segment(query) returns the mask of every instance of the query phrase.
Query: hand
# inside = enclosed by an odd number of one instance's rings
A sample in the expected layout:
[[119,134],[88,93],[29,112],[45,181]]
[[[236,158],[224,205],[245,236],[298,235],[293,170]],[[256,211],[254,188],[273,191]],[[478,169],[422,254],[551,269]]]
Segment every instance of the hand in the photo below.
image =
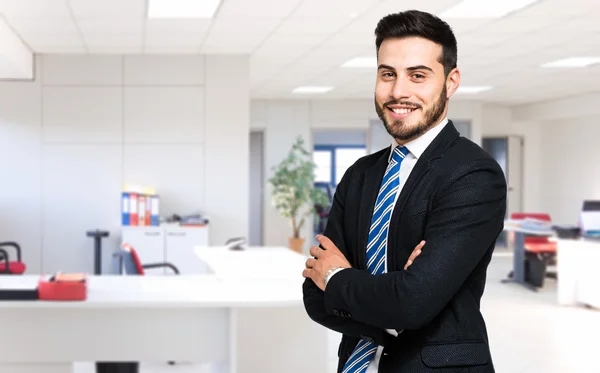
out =
[[351,268],[351,265],[341,252],[328,237],[321,235],[317,235],[317,240],[324,249],[322,249],[318,246],[311,247],[310,251],[310,255],[314,257],[307,260],[306,264],[306,268],[303,272],[303,277],[312,279],[315,284],[322,290],[325,291],[325,278],[329,270],[337,267],[346,268]]
[[415,259],[421,252],[421,250],[425,244],[425,241],[421,241],[415,248],[411,254],[404,267],[404,271],[405,270],[411,265],[412,265]]

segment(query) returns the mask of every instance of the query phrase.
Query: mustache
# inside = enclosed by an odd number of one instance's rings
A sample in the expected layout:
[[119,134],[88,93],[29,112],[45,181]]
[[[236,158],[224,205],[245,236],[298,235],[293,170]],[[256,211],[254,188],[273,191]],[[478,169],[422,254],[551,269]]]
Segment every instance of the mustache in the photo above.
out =
[[407,106],[414,109],[420,109],[423,107],[419,104],[413,103],[409,101],[402,101],[395,100],[387,102],[382,106],[387,107],[390,105],[400,105]]

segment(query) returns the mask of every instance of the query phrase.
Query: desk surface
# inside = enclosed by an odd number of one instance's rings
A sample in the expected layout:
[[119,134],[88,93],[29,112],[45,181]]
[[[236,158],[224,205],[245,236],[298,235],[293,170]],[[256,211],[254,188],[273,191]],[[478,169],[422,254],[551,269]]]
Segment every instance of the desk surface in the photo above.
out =
[[206,263],[212,272],[220,279],[285,280],[294,280],[302,277],[302,273],[305,268],[305,264],[308,256],[300,254],[284,247],[248,247],[242,251],[234,251],[230,250],[225,247],[214,247],[198,246],[194,248],[196,254],[202,261]]
[[[199,258],[207,263],[213,273],[200,275],[130,276],[90,276],[88,287],[88,299],[82,302],[16,301],[0,301],[0,307],[89,307],[93,308],[130,307],[210,307],[214,308],[233,307],[280,307],[302,305],[302,272],[307,257],[283,247],[251,247],[244,251],[232,251],[222,247],[196,247],[195,251]],[[24,276],[0,276],[0,289],[36,288],[39,275],[26,275]]]
[[[87,301],[71,302],[36,301],[0,301],[0,308],[12,307],[23,308],[42,307],[77,308],[150,307],[160,308],[179,307],[225,308],[246,307],[267,307],[296,306],[302,304],[302,276],[298,279],[280,279],[276,281],[239,279],[223,280],[213,275],[196,275],[192,276],[90,276],[88,286],[88,297]],[[38,275],[27,275],[23,276],[0,276],[0,288],[7,289],[35,288],[39,279]]]

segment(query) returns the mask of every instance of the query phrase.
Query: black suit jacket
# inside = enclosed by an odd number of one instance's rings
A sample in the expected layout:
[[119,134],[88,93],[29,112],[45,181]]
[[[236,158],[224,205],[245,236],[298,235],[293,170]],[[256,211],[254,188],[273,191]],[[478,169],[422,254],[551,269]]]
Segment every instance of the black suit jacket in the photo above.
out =
[[[467,373],[494,373],[485,322],[480,311],[480,300],[484,291],[486,272],[498,236],[502,230],[506,207],[506,184],[503,172],[495,160],[477,145],[461,136],[450,121],[420,157],[401,191],[391,218],[387,252],[388,272],[378,276],[371,275],[366,268],[366,248],[371,218],[381,181],[388,163],[389,147],[359,160],[349,168],[337,188],[325,233],[344,254],[353,268],[343,270],[332,277],[324,293],[308,278],[303,285],[305,309],[313,321],[343,334],[338,353],[340,371],[361,337],[385,347],[378,370],[382,373],[418,373],[422,372]],[[402,270],[411,253],[421,240],[427,240],[422,252],[407,270]],[[391,336],[385,329],[402,331],[398,337]]]

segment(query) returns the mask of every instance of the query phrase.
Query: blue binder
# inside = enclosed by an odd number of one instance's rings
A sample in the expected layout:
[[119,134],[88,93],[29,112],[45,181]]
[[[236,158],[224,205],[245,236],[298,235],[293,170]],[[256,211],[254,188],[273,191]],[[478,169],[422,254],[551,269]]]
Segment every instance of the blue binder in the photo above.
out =
[[125,226],[129,226],[130,224],[130,193],[126,192],[122,192],[122,225]]

